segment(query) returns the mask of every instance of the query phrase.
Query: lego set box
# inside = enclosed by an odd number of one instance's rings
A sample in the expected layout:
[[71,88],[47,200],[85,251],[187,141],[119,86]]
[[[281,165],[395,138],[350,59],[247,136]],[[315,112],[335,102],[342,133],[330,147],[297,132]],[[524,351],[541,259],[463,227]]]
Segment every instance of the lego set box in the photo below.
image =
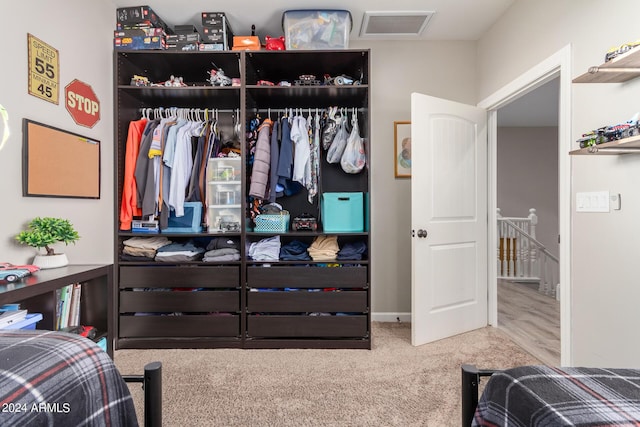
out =
[[175,25],[172,30],[149,6],[120,7],[116,11],[116,29],[114,33],[114,49],[119,50],[154,50],[161,49],[187,51],[212,51],[231,50],[233,45],[233,34],[227,18],[224,12],[201,12],[202,31],[198,31],[195,25],[187,24]]
[[134,7],[125,7],[116,9],[116,29],[114,32],[114,48],[117,50],[157,50],[166,49],[166,35],[174,33],[163,20],[148,6],[136,6]]
[[[222,49],[211,49],[212,50],[231,50],[233,39],[233,32],[230,26],[227,18],[224,12],[202,12],[202,44],[208,44],[221,45]],[[207,47],[201,50],[210,50]]]

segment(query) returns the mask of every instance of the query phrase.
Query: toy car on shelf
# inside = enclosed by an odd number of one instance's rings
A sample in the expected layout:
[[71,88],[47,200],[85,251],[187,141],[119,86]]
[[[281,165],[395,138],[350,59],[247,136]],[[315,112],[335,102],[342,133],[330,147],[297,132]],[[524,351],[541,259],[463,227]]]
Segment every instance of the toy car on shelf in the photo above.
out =
[[600,144],[609,141],[604,134],[605,127],[583,134],[577,141],[581,149],[582,148],[588,147]]
[[335,85],[339,86],[348,85],[359,85],[361,81],[356,80],[352,77],[343,74],[338,76],[332,77],[326,73],[324,76],[324,85]]
[[293,82],[297,86],[304,85],[302,86],[313,85],[320,85],[321,81],[317,80],[315,75],[311,74],[302,74],[304,75],[300,75],[298,79]]
[[9,263],[0,263],[0,281],[4,281],[10,283],[15,282],[40,270],[40,267],[33,265],[16,265]]
[[148,78],[144,76],[136,75],[134,75],[131,79],[130,85],[133,86],[139,86],[137,87],[144,86],[150,86],[151,84]]
[[309,214],[303,213],[293,219],[292,224],[292,230],[297,231],[317,231],[317,219]]
[[60,329],[61,332],[73,333],[90,339],[94,339],[97,335],[97,331],[95,327],[91,326],[77,325],[79,326],[71,326]]
[[636,113],[631,119],[626,122],[613,125],[605,126],[599,128],[583,134],[577,141],[581,149],[584,148],[612,141],[614,141],[636,136],[640,134],[640,120],[639,122],[640,113]]
[[635,48],[640,45],[640,40],[636,40],[636,41],[628,43],[623,44],[619,46],[614,47],[610,49],[607,52],[605,56],[605,62],[608,62],[620,55],[621,55]]
[[240,230],[240,224],[239,222],[231,221],[224,221],[220,223],[220,230],[228,232],[236,232]]

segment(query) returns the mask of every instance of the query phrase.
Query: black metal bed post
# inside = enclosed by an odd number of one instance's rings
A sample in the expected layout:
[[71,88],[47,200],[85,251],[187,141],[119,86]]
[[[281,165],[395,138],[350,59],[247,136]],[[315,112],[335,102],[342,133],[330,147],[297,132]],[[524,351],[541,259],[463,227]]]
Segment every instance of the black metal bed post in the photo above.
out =
[[162,427],[162,363],[157,361],[148,363],[144,368],[144,375],[123,375],[122,377],[125,382],[138,383],[142,383],[142,387],[144,391],[144,427]]
[[462,365],[461,369],[462,371],[462,386],[461,390],[462,404],[462,427],[470,427],[473,419],[474,414],[478,401],[478,388],[479,378],[478,369],[473,365]]
[[463,364],[461,368],[462,372],[462,385],[461,389],[462,399],[462,427],[470,427],[479,401],[479,386],[480,378],[483,377],[490,376],[499,370],[489,369],[480,370],[474,365]]
[[144,381],[143,385],[145,398],[144,399],[144,411],[145,427],[162,427],[162,366],[161,362],[151,362],[144,366]]

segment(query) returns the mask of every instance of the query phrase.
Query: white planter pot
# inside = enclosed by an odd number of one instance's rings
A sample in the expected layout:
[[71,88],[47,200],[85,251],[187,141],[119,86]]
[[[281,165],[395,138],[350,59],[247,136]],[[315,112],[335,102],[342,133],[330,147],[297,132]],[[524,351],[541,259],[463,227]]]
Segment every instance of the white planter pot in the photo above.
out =
[[49,269],[62,267],[68,265],[69,263],[68,259],[65,254],[56,254],[54,255],[37,255],[34,257],[33,264],[43,269]]

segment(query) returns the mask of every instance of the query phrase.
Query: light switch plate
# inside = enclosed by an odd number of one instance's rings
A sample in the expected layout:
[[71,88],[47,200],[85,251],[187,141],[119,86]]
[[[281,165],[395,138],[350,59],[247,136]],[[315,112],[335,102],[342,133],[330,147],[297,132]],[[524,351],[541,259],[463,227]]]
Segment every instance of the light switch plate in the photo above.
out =
[[576,193],[576,212],[595,212],[606,213],[610,212],[610,195],[608,191],[598,191],[596,192],[580,192]]

